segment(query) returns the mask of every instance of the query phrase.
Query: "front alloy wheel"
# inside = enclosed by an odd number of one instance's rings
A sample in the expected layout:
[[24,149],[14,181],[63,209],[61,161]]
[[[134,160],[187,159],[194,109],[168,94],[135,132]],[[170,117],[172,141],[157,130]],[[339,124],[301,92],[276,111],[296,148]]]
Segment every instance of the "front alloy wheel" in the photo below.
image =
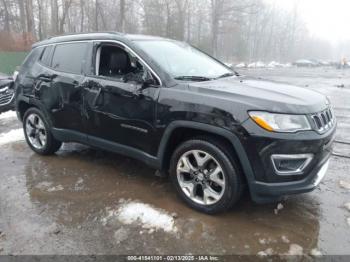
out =
[[195,202],[202,205],[211,205],[217,203],[223,196],[225,188],[225,178],[222,167],[215,158],[206,152],[198,150],[191,150],[182,155],[178,162],[177,169],[177,178],[180,186],[185,195]]
[[231,208],[239,199],[243,190],[243,181],[238,162],[232,152],[232,149],[220,140],[209,137],[203,137],[186,141],[180,145],[178,147],[173,154],[170,165],[170,177],[180,197],[190,206],[204,213],[213,214],[225,211]]

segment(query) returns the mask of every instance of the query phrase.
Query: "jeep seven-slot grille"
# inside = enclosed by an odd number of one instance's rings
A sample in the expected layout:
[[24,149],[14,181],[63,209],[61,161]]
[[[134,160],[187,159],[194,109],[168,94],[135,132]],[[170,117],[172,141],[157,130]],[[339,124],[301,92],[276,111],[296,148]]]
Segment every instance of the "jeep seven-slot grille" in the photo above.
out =
[[329,108],[317,114],[314,114],[311,116],[315,124],[316,130],[320,132],[324,132],[330,129],[333,125],[335,121],[335,118],[331,108]]
[[0,92],[0,106],[6,105],[9,104],[12,100],[14,96],[14,92],[12,90],[8,90],[4,92]]

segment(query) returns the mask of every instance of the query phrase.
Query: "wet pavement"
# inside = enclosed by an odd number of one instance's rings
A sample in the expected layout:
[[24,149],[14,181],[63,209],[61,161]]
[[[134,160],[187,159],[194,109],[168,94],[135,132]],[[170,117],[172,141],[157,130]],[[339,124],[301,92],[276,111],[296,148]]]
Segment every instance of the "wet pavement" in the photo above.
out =
[[[255,205],[246,194],[241,202],[232,210],[225,214],[210,216],[199,213],[189,208],[178,199],[168,179],[154,176],[155,171],[134,160],[76,144],[67,144],[54,156],[44,157],[34,154],[27,146],[20,136],[9,142],[4,141],[4,134],[22,127],[13,115],[4,119],[0,117],[0,254],[184,254],[306,254],[350,254],[350,211],[344,205],[350,202],[349,174],[350,159],[339,157],[332,157],[329,170],[326,177],[318,189],[311,193],[287,198],[277,210],[277,204]],[[240,71],[248,75],[258,75],[264,78],[296,84],[317,90],[331,97],[339,123],[337,139],[349,141],[350,117],[350,72],[320,69],[276,69]],[[341,154],[350,156],[350,146],[337,144],[334,149]],[[138,221],[132,220],[128,215],[140,217]],[[147,212],[154,215],[150,221],[147,216]],[[129,213],[127,208],[137,206]],[[144,208],[140,215],[138,208]]]

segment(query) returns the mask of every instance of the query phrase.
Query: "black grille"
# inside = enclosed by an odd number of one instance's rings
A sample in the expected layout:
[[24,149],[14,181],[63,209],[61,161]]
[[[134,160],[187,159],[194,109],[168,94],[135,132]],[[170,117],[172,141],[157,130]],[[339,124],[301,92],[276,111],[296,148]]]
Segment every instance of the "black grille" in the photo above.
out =
[[12,100],[14,96],[14,92],[11,90],[7,90],[7,91],[0,93],[0,106],[6,105],[10,103]]
[[331,109],[331,108],[326,109],[326,110],[319,113],[314,114],[311,116],[315,124],[316,130],[320,132],[324,132],[330,129],[334,124],[335,120],[334,115]]

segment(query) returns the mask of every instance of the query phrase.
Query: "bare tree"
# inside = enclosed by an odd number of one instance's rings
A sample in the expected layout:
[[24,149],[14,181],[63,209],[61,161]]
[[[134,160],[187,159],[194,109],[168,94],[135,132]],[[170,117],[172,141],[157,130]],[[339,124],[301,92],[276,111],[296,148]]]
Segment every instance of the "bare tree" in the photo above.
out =
[[58,0],[51,0],[51,33],[54,35],[58,34]]
[[48,36],[76,32],[101,31],[118,31],[128,33],[141,33],[166,37],[189,42],[219,58],[229,61],[277,60],[284,61],[290,61],[308,53],[313,54],[314,57],[323,57],[328,53],[314,46],[328,47],[325,43],[310,36],[304,22],[300,18],[297,5],[290,11],[283,10],[262,0],[0,0],[0,49],[6,38],[6,48],[28,48],[34,41],[43,39]]
[[6,32],[10,32],[10,16],[9,11],[8,4],[6,0],[2,0],[3,5],[4,9],[3,8],[4,12],[4,31]]

